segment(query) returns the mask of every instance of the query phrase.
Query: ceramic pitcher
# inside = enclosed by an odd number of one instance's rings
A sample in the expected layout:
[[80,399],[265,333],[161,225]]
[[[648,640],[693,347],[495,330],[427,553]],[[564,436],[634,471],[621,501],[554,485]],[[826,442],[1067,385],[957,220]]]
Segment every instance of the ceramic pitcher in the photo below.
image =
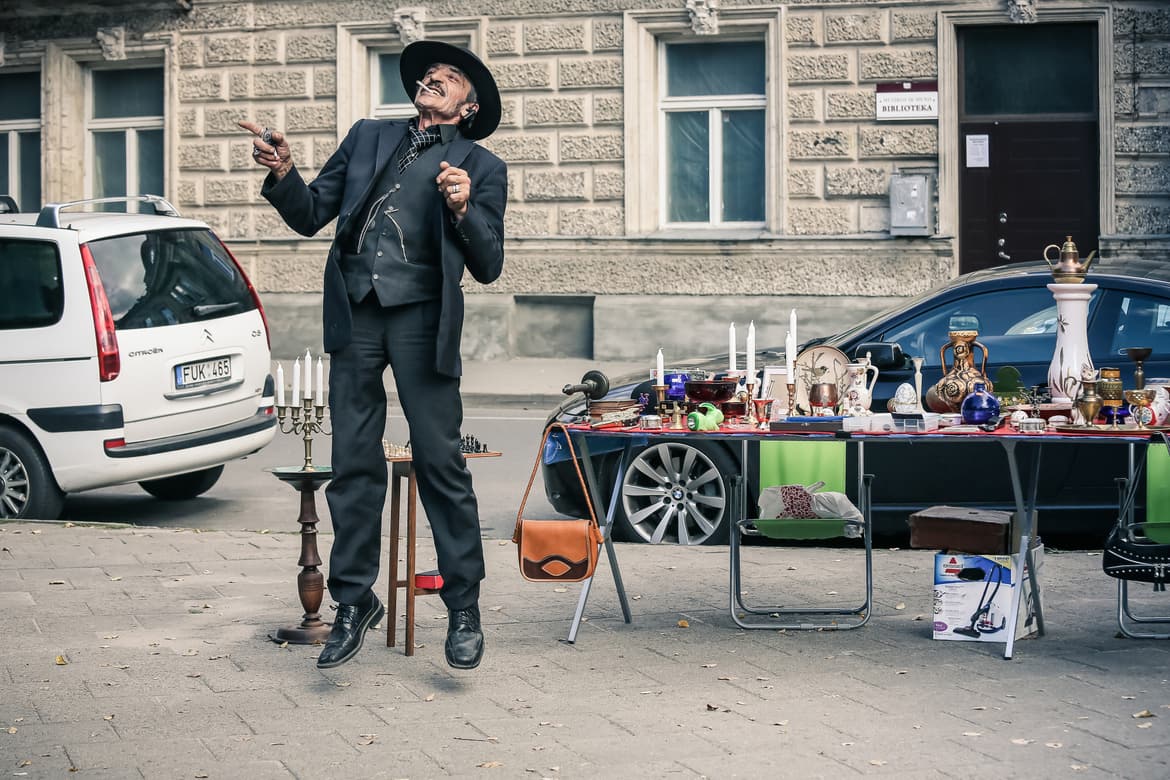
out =
[[872,365],[868,358],[859,358],[857,362],[846,365],[843,395],[841,401],[841,414],[849,416],[864,416],[870,414],[873,392],[879,373],[877,367]]

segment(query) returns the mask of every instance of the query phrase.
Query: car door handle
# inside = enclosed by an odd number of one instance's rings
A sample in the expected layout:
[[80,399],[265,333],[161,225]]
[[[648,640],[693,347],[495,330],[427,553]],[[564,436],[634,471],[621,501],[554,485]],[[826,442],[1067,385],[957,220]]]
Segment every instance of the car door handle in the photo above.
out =
[[1011,261],[1011,257],[1001,250],[997,254],[1000,259]]

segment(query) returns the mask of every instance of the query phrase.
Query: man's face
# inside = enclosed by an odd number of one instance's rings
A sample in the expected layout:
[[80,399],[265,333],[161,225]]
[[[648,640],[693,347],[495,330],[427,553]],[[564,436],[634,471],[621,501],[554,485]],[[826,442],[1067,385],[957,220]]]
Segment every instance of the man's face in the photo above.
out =
[[471,90],[470,81],[460,69],[446,64],[437,63],[430,66],[420,81],[426,88],[420,86],[416,92],[415,105],[420,111],[426,111],[444,119],[458,121],[466,109],[464,105]]

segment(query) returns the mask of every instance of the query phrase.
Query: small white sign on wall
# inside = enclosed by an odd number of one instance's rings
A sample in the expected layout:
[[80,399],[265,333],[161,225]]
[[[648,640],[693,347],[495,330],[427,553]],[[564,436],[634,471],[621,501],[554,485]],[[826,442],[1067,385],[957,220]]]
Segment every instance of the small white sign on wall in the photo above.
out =
[[878,83],[875,88],[876,119],[880,121],[922,119],[938,119],[938,90],[936,81],[898,82]]
[[965,136],[966,146],[966,168],[989,168],[989,136],[985,134],[973,134]]

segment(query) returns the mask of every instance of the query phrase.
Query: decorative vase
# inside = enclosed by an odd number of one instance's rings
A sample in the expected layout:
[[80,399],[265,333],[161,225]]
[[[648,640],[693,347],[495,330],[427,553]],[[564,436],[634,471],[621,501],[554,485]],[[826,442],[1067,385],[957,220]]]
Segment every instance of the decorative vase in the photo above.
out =
[[1097,391],[1097,381],[1082,377],[1082,388],[1074,406],[1074,424],[1088,427],[1093,425],[1104,401]]
[[[940,364],[946,369],[946,349],[952,349],[953,361],[950,369],[945,371],[943,377],[926,392],[926,405],[933,411],[941,413],[953,413],[960,412],[964,399],[973,392],[976,383],[982,383],[989,393],[994,387],[985,374],[988,352],[987,348],[977,341],[978,332],[974,330],[957,330],[949,332],[949,342],[940,349]],[[978,347],[983,351],[982,364],[978,370],[974,366],[973,347]]]
[[1054,283],[1046,285],[1054,295],[1057,305],[1057,341],[1048,374],[1049,391],[1053,402],[1070,403],[1080,395],[1082,378],[1094,371],[1088,345],[1087,332],[1088,305],[1098,285],[1083,283]]
[[984,423],[999,414],[1000,405],[997,399],[987,391],[984,382],[975,382],[973,391],[965,397],[961,404],[962,421],[966,424],[979,425]]

